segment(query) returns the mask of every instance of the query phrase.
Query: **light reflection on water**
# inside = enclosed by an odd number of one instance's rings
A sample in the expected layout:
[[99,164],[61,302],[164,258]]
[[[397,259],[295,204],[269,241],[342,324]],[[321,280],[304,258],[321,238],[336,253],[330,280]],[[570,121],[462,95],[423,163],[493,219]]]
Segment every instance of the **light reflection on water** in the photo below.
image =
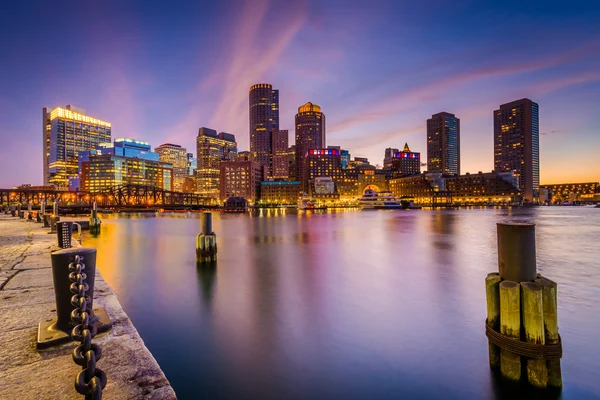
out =
[[98,247],[98,266],[181,398],[303,398],[502,398],[525,389],[509,387],[494,379],[488,368],[486,339],[484,333],[485,308],[484,277],[497,269],[495,222],[510,220],[536,222],[538,271],[559,283],[559,325],[564,347],[562,399],[600,397],[600,383],[596,380],[600,350],[596,338],[600,328],[600,286],[599,267],[600,210],[586,207],[543,207],[530,209],[486,209],[348,212],[301,212],[272,209],[249,215],[215,214],[213,226],[218,238],[219,258],[217,269],[197,269],[195,262],[195,236],[200,230],[199,214],[105,215],[99,238],[84,237],[84,245]]

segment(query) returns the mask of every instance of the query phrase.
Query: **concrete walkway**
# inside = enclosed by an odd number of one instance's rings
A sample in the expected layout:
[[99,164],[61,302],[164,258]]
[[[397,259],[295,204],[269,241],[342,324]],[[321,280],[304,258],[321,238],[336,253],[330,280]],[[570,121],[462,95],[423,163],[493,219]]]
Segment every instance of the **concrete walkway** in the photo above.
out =
[[[56,235],[47,235],[48,229],[43,229],[40,224],[0,214],[0,399],[79,399],[83,398],[74,389],[74,380],[82,368],[74,363],[71,355],[76,343],[71,343],[45,350],[36,350],[37,329],[39,322],[54,316],[55,305],[51,267],[50,251],[56,249]],[[104,307],[113,322],[113,329],[107,333],[97,335],[93,341],[102,347],[103,355],[97,366],[107,373],[108,383],[103,392],[103,399],[176,399],[175,394],[159,366],[145,345],[112,291],[97,270],[95,285],[94,307]]]

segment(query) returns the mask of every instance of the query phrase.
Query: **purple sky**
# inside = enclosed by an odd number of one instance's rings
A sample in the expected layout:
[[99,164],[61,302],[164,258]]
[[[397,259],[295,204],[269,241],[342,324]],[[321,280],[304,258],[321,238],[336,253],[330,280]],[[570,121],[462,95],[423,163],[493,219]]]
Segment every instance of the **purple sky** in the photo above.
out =
[[364,156],[381,165],[385,147],[402,148],[405,142],[426,159],[426,119],[440,111],[452,112],[461,119],[461,172],[490,171],[493,167],[493,111],[500,104],[527,96],[540,104],[541,182],[600,181],[600,4],[596,2],[516,2],[454,1],[450,2],[382,1],[260,1],[166,2],[162,1],[44,2],[9,2],[0,11],[0,187],[42,182],[41,107],[71,104],[87,109],[87,114],[113,123],[113,137],[128,137],[148,141],[153,147],[165,142],[177,143],[194,152],[198,127],[205,126],[235,134],[241,150],[248,150],[248,89],[254,83],[267,82],[280,90],[280,127],[290,130],[290,145],[293,141],[294,117],[298,107],[309,100],[321,106],[327,117],[327,143],[348,149],[353,156]]

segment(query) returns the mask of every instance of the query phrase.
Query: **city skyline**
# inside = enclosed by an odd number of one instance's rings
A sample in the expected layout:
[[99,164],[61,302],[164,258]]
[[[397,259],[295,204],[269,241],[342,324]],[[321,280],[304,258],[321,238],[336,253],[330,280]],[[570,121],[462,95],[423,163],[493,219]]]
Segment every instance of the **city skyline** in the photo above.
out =
[[[249,150],[247,91],[251,85],[267,81],[279,90],[280,128],[293,131],[296,108],[309,101],[320,105],[327,113],[327,144],[341,146],[355,156],[368,158],[374,164],[382,164],[385,147],[401,148],[406,141],[426,158],[426,119],[443,110],[461,118],[461,172],[491,171],[494,167],[493,111],[501,104],[528,97],[540,105],[540,182],[547,183],[600,181],[595,154],[600,147],[597,92],[600,88],[600,42],[593,33],[600,30],[594,23],[600,13],[600,7],[578,5],[565,9],[552,4],[542,9],[531,4],[519,5],[519,14],[510,11],[512,7],[471,4],[438,6],[457,17],[455,27],[426,32],[418,27],[426,20],[433,25],[439,16],[429,15],[428,7],[388,2],[369,8],[350,3],[326,3],[321,9],[311,2],[282,6],[273,2],[255,2],[252,7],[228,7],[217,4],[184,5],[175,10],[147,1],[142,9],[135,5],[105,4],[98,10],[79,4],[67,9],[45,4],[31,11],[21,4],[8,4],[10,21],[1,16],[3,35],[16,38],[0,45],[3,51],[0,103],[3,116],[0,120],[0,168],[7,169],[22,161],[22,147],[32,154],[28,163],[10,174],[1,174],[0,186],[8,187],[24,183],[41,184],[40,108],[71,104],[86,109],[88,114],[112,122],[112,137],[130,137],[150,142],[154,146],[167,142],[194,149],[198,127],[211,126],[236,135],[240,149]],[[96,21],[110,17],[111,23],[95,32],[82,31],[78,15]],[[73,23],[57,28],[51,22],[59,8]],[[274,23],[274,38],[258,34],[268,23]],[[207,23],[202,27],[192,23],[196,17]],[[82,60],[93,55],[97,61],[88,64]],[[39,27],[31,32],[22,30],[34,24]],[[476,29],[481,35],[466,35]],[[205,60],[214,57],[211,68]],[[520,37],[515,43],[508,34]],[[159,55],[165,59],[151,64]]]

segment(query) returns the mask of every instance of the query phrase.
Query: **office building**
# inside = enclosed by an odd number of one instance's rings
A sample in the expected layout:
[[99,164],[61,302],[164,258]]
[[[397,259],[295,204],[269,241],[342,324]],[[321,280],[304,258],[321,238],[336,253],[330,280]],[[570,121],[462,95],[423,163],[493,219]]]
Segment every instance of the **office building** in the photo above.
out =
[[[308,102],[298,108],[298,112],[295,117],[295,127],[296,165],[297,171],[296,175],[298,179],[302,184],[305,191],[307,187],[307,178],[305,174],[307,170],[306,161],[306,157],[309,151],[315,149],[325,149],[326,145],[326,125],[325,116],[318,105]],[[340,152],[336,151],[338,158]]]
[[115,186],[119,186],[128,184],[137,185],[150,186],[170,191],[173,191],[172,178],[172,165],[156,161],[139,158],[121,156],[108,153],[109,154],[92,154],[85,160],[81,162],[81,190],[93,193],[101,193]]
[[222,203],[231,197],[243,197],[251,204],[257,203],[260,197],[261,182],[263,178],[264,167],[258,163],[253,161],[225,161],[220,164],[220,197]]
[[249,151],[242,151],[238,153],[235,158],[234,161],[250,161],[251,159],[251,155]]
[[267,205],[284,205],[297,204],[299,198],[301,194],[301,184],[297,181],[266,181],[261,183],[260,198],[260,203]]
[[169,143],[165,143],[155,148],[155,152],[159,155],[159,161],[171,164],[173,169],[173,190],[177,192],[182,192],[185,178],[188,177],[188,161],[187,150],[179,145]]
[[221,162],[234,160],[237,154],[237,145],[234,135],[222,132],[217,134],[216,130],[208,128],[202,127],[199,131],[197,138],[197,168],[195,172],[196,176],[196,192],[207,197],[219,198],[220,194],[220,188],[219,179]]
[[57,107],[49,111],[47,107],[42,108],[43,144],[43,161],[44,185],[53,185],[60,188],[66,188],[69,183],[69,178],[76,178],[78,174],[78,153],[84,151],[95,149],[99,144],[111,141],[111,123],[86,115],[86,111],[68,104],[65,108]]
[[265,167],[265,172],[266,176],[272,176],[272,136],[273,132],[279,130],[279,94],[278,90],[273,89],[272,85],[262,83],[251,86],[249,92],[250,151],[252,160],[257,162]]
[[442,112],[431,116],[433,117],[427,120],[427,166],[428,172],[440,172],[445,175],[455,174],[460,175],[460,120],[453,114]]
[[494,171],[498,172],[513,171],[518,178],[521,192],[525,202],[532,202],[537,201],[539,193],[539,115],[538,104],[525,98],[515,101],[500,105],[499,109],[494,111]]
[[420,153],[416,152],[411,152],[409,147],[407,142],[401,152],[397,151],[392,154],[392,159],[389,168],[393,171],[392,176],[397,177],[411,175],[416,175],[420,174],[420,165],[421,161],[420,157]]
[[392,161],[394,160],[394,155],[399,152],[399,150],[394,148],[386,148],[385,151],[383,163],[383,168],[386,169],[391,169],[392,165]]
[[286,180],[289,178],[288,167],[288,139],[288,130],[273,130],[271,137],[272,141],[271,168],[271,178],[275,180]]
[[456,205],[499,204],[512,204],[520,201],[520,192],[517,186],[517,181],[513,172],[495,172],[459,175],[449,176],[445,178],[446,189],[452,193],[452,203]]
[[298,181],[296,163],[296,147],[297,146],[293,145],[288,148],[288,172],[289,178],[287,178],[291,181]]
[[446,190],[446,180],[442,173],[422,173],[424,174],[401,177],[389,180],[389,190],[400,199],[414,202],[414,204],[427,207],[450,206],[452,203],[452,195],[450,191]]
[[193,176],[195,175],[195,171],[197,167],[197,158],[193,156],[195,155],[192,153],[188,153],[186,154],[187,162],[187,172],[188,176]]

